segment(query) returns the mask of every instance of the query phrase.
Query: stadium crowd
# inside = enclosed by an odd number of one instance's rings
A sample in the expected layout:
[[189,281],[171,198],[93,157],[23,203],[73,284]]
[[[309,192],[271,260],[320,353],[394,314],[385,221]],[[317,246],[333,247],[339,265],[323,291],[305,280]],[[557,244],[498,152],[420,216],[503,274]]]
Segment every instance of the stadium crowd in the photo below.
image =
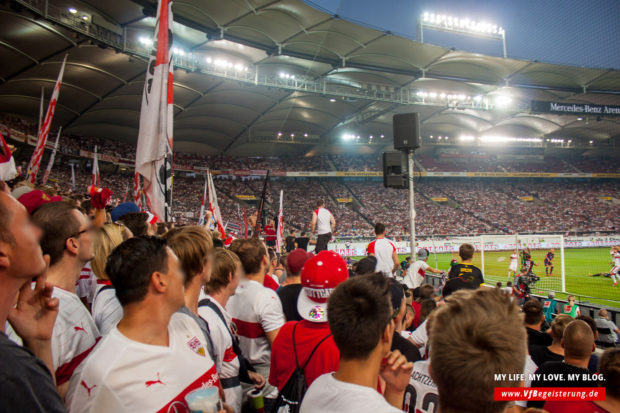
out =
[[[310,253],[298,247],[279,257],[258,238],[222,240],[220,234],[198,225],[156,225],[131,202],[110,206],[111,195],[104,191],[93,193],[90,199],[77,195],[63,197],[25,186],[12,187],[13,182],[0,184],[0,392],[3,411],[56,412],[216,411],[220,413],[298,410],[303,413],[326,412],[522,412],[531,407],[544,412],[615,412],[620,404],[620,350],[615,347],[619,330],[602,308],[595,319],[581,313],[572,300],[565,307],[549,296],[550,303],[514,296],[512,290],[484,286],[483,274],[472,263],[474,247],[464,243],[459,249],[460,262],[455,262],[439,289],[425,283],[425,272],[442,272],[427,265],[428,251],[421,249],[400,283],[391,273],[401,266],[394,262],[384,223],[374,225],[375,241],[369,245],[368,256],[351,269],[340,255],[326,249]],[[578,387],[607,392],[603,401],[536,401],[521,393],[513,402],[497,400],[495,388]],[[317,233],[330,216],[319,204]],[[306,190],[318,190],[318,182],[307,182]],[[598,336],[601,328],[607,329],[605,340]],[[594,343],[612,346],[605,351]]]

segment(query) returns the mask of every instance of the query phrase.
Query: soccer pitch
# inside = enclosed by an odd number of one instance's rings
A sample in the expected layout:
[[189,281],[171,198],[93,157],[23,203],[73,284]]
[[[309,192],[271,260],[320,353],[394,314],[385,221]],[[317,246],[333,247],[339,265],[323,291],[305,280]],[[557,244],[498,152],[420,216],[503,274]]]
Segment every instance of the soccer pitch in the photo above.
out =
[[[594,277],[590,274],[609,272],[612,266],[609,248],[587,248],[583,249],[565,249],[566,292],[576,296],[578,302],[587,302],[611,307],[620,308],[620,285],[613,288],[611,278],[602,276]],[[565,299],[567,295],[557,292],[561,290],[561,276],[560,251],[556,249],[554,263],[554,276],[545,276],[544,257],[548,250],[535,250],[531,252],[533,261],[539,266],[534,267],[534,273],[541,278],[532,289],[533,294],[546,295],[549,290],[556,291],[556,298]],[[486,285],[493,285],[499,281],[505,286],[507,281],[514,281],[508,275],[511,251],[485,252],[485,267],[483,272]],[[427,261],[430,266],[448,271],[452,254],[447,253],[435,254],[431,253]],[[481,256],[477,251],[473,260],[473,264],[481,268]],[[400,261],[404,260],[407,255],[400,255]]]

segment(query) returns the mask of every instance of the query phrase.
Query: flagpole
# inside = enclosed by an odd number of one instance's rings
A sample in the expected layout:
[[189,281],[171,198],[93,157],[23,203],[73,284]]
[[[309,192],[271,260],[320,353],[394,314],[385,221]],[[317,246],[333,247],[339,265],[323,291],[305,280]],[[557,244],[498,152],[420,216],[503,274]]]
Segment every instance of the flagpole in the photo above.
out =
[[260,202],[259,200],[258,212],[254,229],[253,238],[258,238],[261,230],[261,222],[263,213],[264,205],[266,195],[267,183],[268,185],[270,171],[268,170],[266,175],[262,192]]
[[50,156],[46,170],[42,180],[42,185],[45,185],[48,179],[55,160],[55,158],[57,151],[60,135],[61,137],[62,126],[59,128],[54,147],[51,155]]
[[44,86],[43,88],[42,86],[41,91],[40,108],[38,122],[37,138],[40,136],[42,123],[43,114],[44,102]]

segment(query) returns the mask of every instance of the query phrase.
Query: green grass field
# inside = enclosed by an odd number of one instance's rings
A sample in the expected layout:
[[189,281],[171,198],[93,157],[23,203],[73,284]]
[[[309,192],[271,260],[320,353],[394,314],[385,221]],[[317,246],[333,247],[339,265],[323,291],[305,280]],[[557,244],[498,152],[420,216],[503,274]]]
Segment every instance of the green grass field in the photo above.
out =
[[[620,285],[613,288],[611,279],[603,276],[592,277],[591,274],[607,272],[611,269],[611,259],[608,248],[588,248],[584,249],[565,249],[566,292],[576,296],[578,302],[587,302],[611,307],[620,308]],[[534,268],[534,273],[541,278],[532,290],[536,294],[546,295],[549,290],[555,291],[557,297],[563,299],[567,295],[561,293],[561,284],[560,251],[556,249],[554,262],[555,266],[554,276],[545,276],[544,257],[547,250],[534,250],[532,254],[532,259],[538,266]],[[485,267],[483,271],[486,284],[493,285],[500,280],[503,286],[513,278],[508,278],[508,269],[511,251],[485,252]],[[433,267],[437,266],[440,269],[448,270],[452,255],[447,253],[431,254],[427,262]],[[480,254],[476,253],[473,263],[481,268],[481,259]],[[401,255],[399,259],[403,260],[407,255]]]

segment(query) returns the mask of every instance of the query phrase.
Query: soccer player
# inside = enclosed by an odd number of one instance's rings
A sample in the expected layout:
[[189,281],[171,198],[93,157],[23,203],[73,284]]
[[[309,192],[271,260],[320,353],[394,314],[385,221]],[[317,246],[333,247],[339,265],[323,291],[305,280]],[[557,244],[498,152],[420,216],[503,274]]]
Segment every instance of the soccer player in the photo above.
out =
[[508,278],[514,277],[517,275],[518,269],[518,256],[516,248],[512,254],[511,253],[510,259],[510,263],[508,271]]
[[545,272],[547,276],[553,275],[553,271],[554,267],[553,263],[554,255],[554,248],[550,249],[546,255],[544,260]]
[[610,276],[613,281],[613,286],[617,286],[620,279],[620,247],[616,246],[611,249],[611,253],[613,261],[613,266],[610,272]]

